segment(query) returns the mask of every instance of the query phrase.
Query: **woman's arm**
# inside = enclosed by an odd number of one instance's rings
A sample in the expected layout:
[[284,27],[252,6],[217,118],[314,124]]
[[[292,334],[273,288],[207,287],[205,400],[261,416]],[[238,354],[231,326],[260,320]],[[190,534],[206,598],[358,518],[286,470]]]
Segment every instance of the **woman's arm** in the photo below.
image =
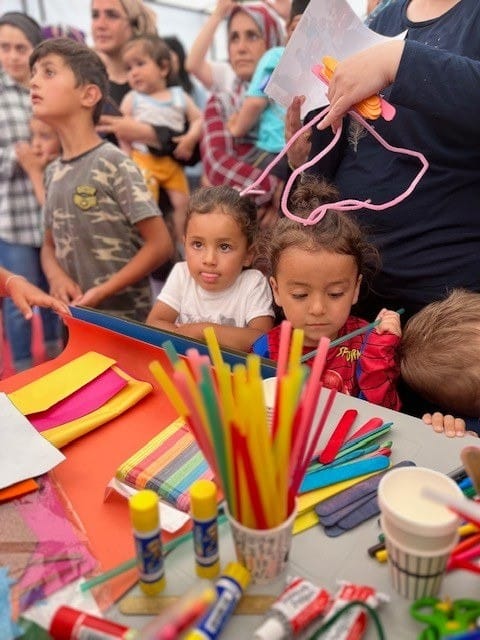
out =
[[126,140],[128,142],[133,142],[138,141],[153,147],[158,147],[158,139],[154,128],[149,124],[141,122],[129,116],[122,116],[102,115],[99,123],[96,127],[97,132],[101,134],[114,134],[117,138]]
[[268,98],[246,96],[238,112],[235,113],[228,121],[227,126],[231,134],[236,137],[241,137],[246,135],[257,123],[262,113],[268,105]]
[[[255,168],[242,160],[242,156],[250,149],[243,145],[243,150],[234,144],[233,138],[226,127],[225,118],[225,110],[218,95],[214,94],[209,98],[204,114],[204,128],[200,144],[204,173],[209,184],[214,185],[227,184],[235,188],[243,189],[252,184],[262,173],[261,169]],[[260,189],[264,192],[254,196],[255,204],[260,205],[271,202],[274,197],[279,181],[275,176],[267,175],[256,189]]]
[[394,82],[406,42],[397,40],[376,45],[353,55],[338,63],[329,84],[327,94],[330,104],[329,112],[317,127],[321,130],[331,127],[335,130],[340,126],[343,117],[354,105],[371,96],[377,94],[383,89]]
[[49,295],[39,288],[31,283],[23,276],[11,272],[0,266],[0,295],[5,296],[9,296],[20,311],[27,320],[31,319],[33,314],[32,310],[32,306],[39,306],[49,308],[60,314],[66,314],[70,315],[70,311],[67,305],[59,300]]
[[185,67],[187,71],[191,73],[208,89],[212,89],[213,81],[212,69],[207,57],[211,45],[212,45],[216,30],[223,20],[229,16],[236,3],[231,0],[219,0],[213,12],[207,19],[203,26],[200,30],[190,49],[185,61]]

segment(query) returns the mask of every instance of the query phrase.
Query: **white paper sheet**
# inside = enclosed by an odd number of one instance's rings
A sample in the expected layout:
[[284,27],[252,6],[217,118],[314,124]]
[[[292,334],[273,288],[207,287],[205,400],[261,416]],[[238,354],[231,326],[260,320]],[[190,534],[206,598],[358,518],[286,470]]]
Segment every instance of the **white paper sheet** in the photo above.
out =
[[[310,110],[329,104],[326,95],[326,85],[314,75],[311,69],[314,65],[322,63],[322,58],[328,55],[340,61],[353,54],[379,43],[393,39],[377,34],[364,25],[360,18],[352,9],[346,0],[310,0],[307,8],[290,39],[282,57],[267,85],[265,91],[269,97],[287,108],[295,95],[306,95],[306,100],[302,108],[302,119]],[[402,33],[399,37],[405,37]]]
[[49,471],[65,459],[64,455],[44,438],[16,408],[10,401],[5,393],[0,393],[0,488],[4,488],[20,481],[40,475]]
[[[182,528],[190,518],[189,514],[186,513],[177,509],[165,502],[160,500],[159,505],[159,512],[161,529],[171,533],[175,532]],[[113,477],[108,484],[104,497],[104,500],[108,500],[109,492],[113,490],[127,499],[139,491],[122,482]]]

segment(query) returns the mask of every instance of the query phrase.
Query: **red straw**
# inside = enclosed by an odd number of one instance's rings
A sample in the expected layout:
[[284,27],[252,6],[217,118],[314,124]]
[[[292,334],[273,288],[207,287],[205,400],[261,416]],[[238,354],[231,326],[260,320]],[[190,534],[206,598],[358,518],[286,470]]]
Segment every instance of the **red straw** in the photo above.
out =
[[[173,379],[181,396],[186,405],[190,415],[187,419],[190,428],[211,469],[215,475],[217,481],[221,481],[221,477],[218,472],[215,456],[214,456],[209,434],[205,430],[201,417],[194,400],[191,396],[185,376],[182,372],[176,371],[173,374]],[[222,485],[222,490],[225,496],[224,488]]]
[[319,344],[313,363],[311,372],[306,384],[305,391],[301,402],[297,410],[294,422],[293,442],[291,452],[289,468],[289,474],[291,478],[294,473],[294,468],[299,460],[303,459],[303,456],[314,417],[322,386],[321,380],[328,352],[330,342],[328,338],[321,337]]
[[330,389],[329,394],[315,430],[314,434],[307,452],[302,458],[296,469],[289,491],[289,503],[291,503],[295,498],[304,476],[316,449],[320,436],[332,407],[337,391],[336,389]]
[[238,446],[238,456],[244,465],[246,479],[251,503],[256,521],[256,528],[263,529],[267,529],[268,525],[260,498],[257,479],[255,473],[249,453],[246,437],[244,435],[237,432],[238,436],[236,440],[236,450]]

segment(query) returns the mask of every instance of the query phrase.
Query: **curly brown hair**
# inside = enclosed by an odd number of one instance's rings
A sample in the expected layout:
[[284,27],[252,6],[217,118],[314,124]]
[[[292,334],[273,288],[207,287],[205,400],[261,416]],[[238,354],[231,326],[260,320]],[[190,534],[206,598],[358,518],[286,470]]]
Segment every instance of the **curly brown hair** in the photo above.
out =
[[[368,240],[356,222],[346,214],[329,209],[325,216],[314,225],[308,225],[283,217],[267,234],[265,244],[269,266],[269,275],[275,276],[281,254],[288,248],[297,247],[305,251],[317,251],[321,250],[352,256],[361,275],[368,280],[379,265],[379,255],[377,250]],[[335,186],[324,180],[305,176],[290,196],[290,209],[295,215],[307,218],[310,213],[319,206],[339,199],[339,193]]]

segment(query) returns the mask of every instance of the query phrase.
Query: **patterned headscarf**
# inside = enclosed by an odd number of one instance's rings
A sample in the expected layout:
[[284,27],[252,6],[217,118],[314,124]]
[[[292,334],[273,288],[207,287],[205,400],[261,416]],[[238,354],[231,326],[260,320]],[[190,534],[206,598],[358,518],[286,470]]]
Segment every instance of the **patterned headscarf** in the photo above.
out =
[[284,45],[284,29],[277,15],[263,3],[243,3],[233,9],[229,17],[227,25],[228,29],[230,28],[230,23],[234,15],[241,11],[245,12],[254,20],[265,39],[267,49],[278,46]]
[[77,42],[85,44],[86,40],[85,33],[81,30],[75,27],[69,25],[57,24],[43,26],[41,30],[42,31],[43,39],[48,39],[62,37],[67,37],[72,39]]

